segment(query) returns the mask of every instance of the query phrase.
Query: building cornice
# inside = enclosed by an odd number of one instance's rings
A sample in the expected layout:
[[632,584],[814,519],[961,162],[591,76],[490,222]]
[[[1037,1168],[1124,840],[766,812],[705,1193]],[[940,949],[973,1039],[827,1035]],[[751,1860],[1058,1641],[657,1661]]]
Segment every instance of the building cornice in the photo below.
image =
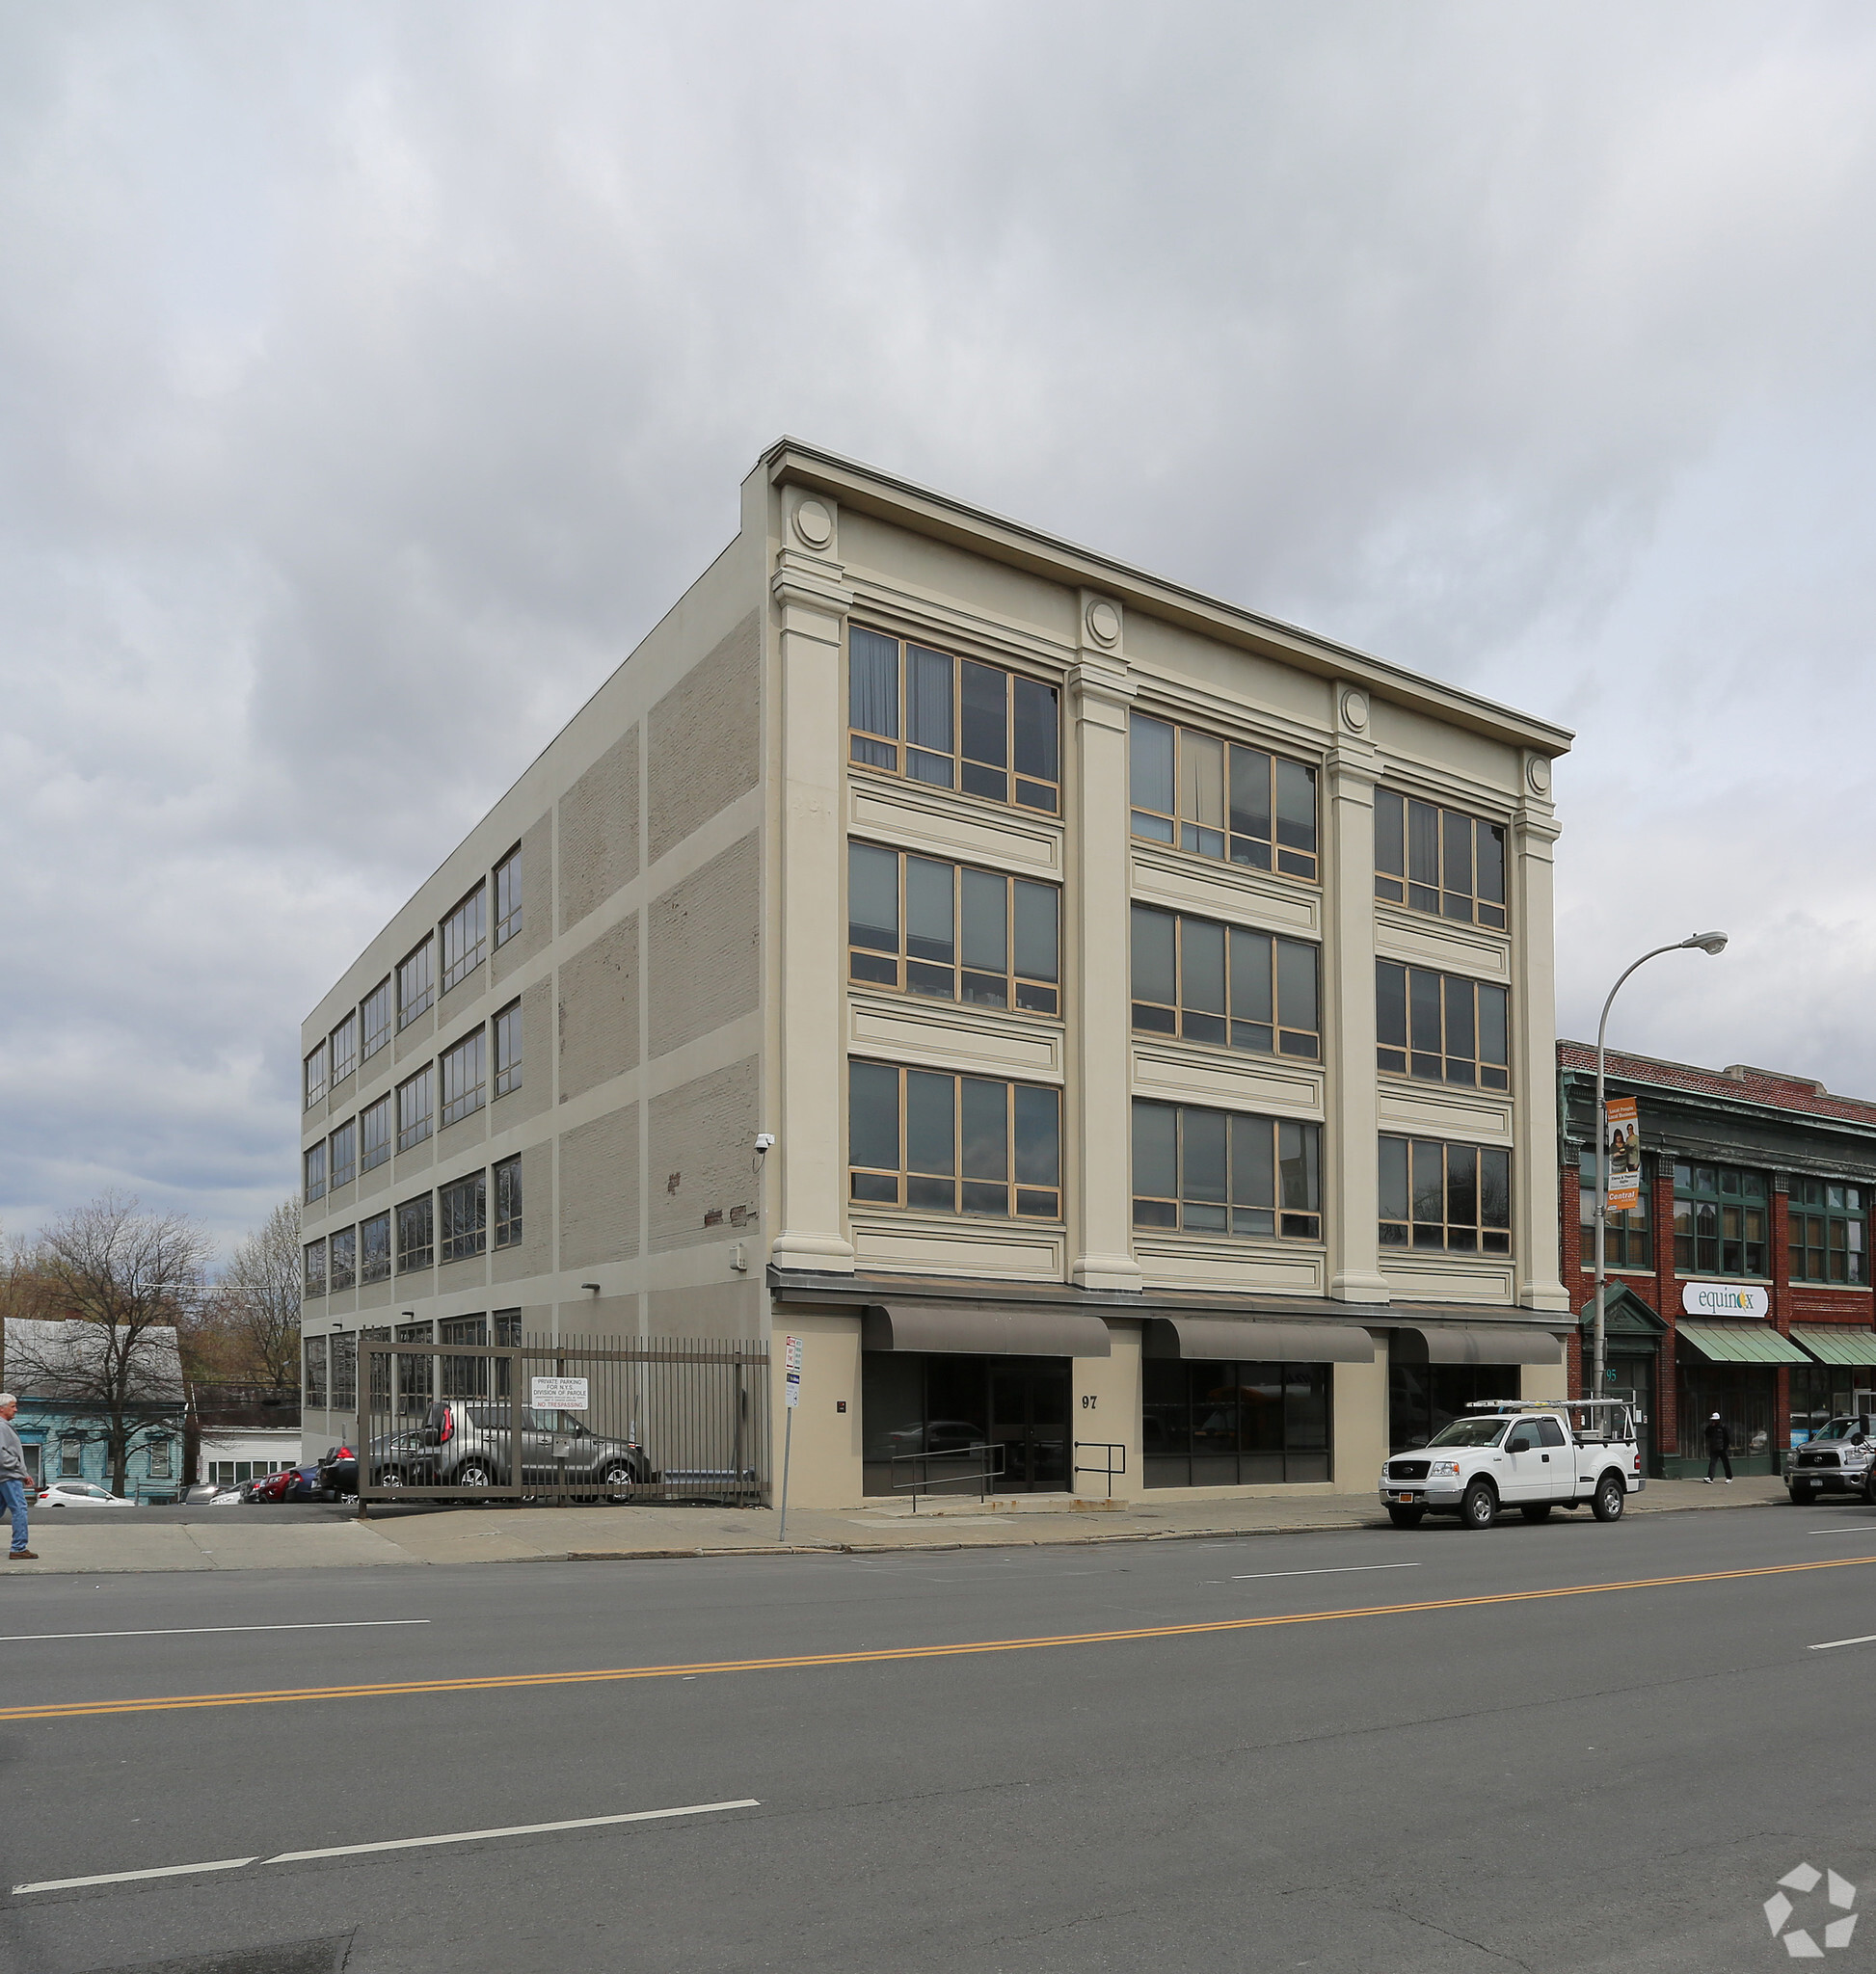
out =
[[1096,588],[1123,604],[1219,641],[1273,657],[1329,681],[1357,683],[1370,694],[1445,722],[1550,758],[1568,752],[1574,738],[1570,731],[1221,600],[792,438],[783,437],[760,460],[773,484],[798,484],[828,494],[847,507],[1074,588]]

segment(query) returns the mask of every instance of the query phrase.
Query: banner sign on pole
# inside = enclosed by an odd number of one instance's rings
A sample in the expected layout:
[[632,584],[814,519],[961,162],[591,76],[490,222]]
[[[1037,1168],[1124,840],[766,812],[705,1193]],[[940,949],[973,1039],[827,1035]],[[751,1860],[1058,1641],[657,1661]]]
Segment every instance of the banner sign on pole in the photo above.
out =
[[1611,1098],[1605,1104],[1605,1148],[1608,1160],[1607,1209],[1611,1214],[1632,1210],[1639,1205],[1642,1160],[1636,1099],[1630,1098]]
[[801,1383],[802,1347],[801,1338],[791,1335],[785,1339],[785,1352],[787,1405],[791,1408],[797,1406]]

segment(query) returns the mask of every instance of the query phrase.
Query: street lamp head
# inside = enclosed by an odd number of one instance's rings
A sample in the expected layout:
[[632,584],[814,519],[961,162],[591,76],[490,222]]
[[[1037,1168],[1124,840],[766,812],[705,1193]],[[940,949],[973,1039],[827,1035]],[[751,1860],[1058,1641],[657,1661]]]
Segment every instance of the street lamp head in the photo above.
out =
[[1709,955],[1716,955],[1725,949],[1728,944],[1728,935],[1721,931],[1707,931],[1691,936],[1680,944],[1685,949],[1699,948]]

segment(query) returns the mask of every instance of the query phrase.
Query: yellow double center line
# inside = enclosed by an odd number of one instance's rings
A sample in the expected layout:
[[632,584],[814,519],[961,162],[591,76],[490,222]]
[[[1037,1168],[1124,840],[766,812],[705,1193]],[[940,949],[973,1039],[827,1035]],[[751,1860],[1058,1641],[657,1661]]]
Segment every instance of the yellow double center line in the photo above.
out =
[[733,1673],[833,1667],[1178,1638],[1494,1606],[1864,1566],[1876,1563],[1873,1556],[1413,1602],[1073,1634],[737,1660],[538,1673],[524,1673],[66,1703],[0,1709],[0,1723],[180,1710],[535,1688]]

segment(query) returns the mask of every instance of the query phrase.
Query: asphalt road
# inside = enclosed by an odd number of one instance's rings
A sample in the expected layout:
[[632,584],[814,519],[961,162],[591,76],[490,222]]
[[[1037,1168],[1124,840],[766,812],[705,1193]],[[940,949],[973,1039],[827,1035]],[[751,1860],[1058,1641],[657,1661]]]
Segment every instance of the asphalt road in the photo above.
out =
[[[1869,1722],[1876,1717],[1876,1511],[1825,1506],[1548,1524],[949,1554],[6,1581],[0,1611],[0,1871],[13,1892],[0,1918],[0,1963],[19,1974],[76,1974],[159,1964],[242,1974],[325,1974],[349,1934],[348,1974],[926,1969],[968,1974],[1085,1974],[1097,1969],[1729,1970],[1791,1964],[1761,1911],[1780,1878],[1806,1861],[1876,1897]],[[118,1702],[362,1687],[348,1696],[99,1711]],[[469,1833],[675,1809],[687,1815],[490,1837]],[[282,1854],[459,1834],[451,1843],[280,1861]],[[1841,1921],[1824,1881],[1789,1923]],[[207,1957],[309,1940],[326,1945],[225,1962]],[[1853,1968],[1876,1956],[1873,1936],[1829,1961]],[[644,1667],[653,1677],[550,1679]]]

